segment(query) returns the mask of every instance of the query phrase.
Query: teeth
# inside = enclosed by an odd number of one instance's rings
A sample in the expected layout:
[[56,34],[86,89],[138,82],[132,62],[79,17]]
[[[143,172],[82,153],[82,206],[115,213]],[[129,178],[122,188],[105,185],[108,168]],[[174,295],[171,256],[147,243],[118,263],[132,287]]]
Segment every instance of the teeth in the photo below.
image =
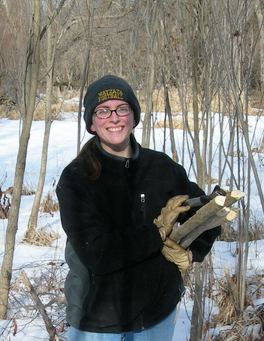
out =
[[122,127],[117,127],[115,128],[108,128],[109,131],[114,132],[121,131],[122,129]]

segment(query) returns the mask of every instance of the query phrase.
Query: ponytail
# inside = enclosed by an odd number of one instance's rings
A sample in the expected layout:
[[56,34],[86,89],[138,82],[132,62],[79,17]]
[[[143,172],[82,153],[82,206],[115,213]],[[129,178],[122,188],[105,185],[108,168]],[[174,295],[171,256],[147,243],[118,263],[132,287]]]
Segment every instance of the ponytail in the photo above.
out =
[[100,177],[101,171],[101,165],[95,154],[95,138],[97,137],[93,137],[83,146],[80,152],[77,156],[73,161],[76,166],[76,168],[81,169],[81,171],[87,175],[91,180],[96,180]]

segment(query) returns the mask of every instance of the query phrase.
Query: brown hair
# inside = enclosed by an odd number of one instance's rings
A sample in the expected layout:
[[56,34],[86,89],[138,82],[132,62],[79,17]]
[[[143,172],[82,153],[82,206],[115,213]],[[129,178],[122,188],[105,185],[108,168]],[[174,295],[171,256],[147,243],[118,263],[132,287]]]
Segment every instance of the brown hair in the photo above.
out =
[[81,150],[77,156],[73,161],[77,168],[79,169],[92,180],[97,180],[99,177],[101,173],[101,165],[95,154],[95,141],[96,137],[93,137],[83,146]]

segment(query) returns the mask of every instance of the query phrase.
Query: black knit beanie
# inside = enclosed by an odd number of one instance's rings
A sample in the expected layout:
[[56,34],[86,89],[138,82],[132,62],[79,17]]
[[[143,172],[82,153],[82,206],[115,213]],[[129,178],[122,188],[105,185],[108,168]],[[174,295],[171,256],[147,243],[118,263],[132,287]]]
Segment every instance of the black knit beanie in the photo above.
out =
[[85,109],[84,114],[84,118],[86,125],[87,131],[92,134],[96,133],[91,131],[92,120],[92,116],[97,105],[104,102],[108,100],[115,99],[122,100],[128,103],[134,112],[135,126],[139,123],[140,119],[140,115],[141,111],[139,103],[132,89],[128,83],[123,79],[119,77],[112,75],[106,75],[93,83],[89,85],[86,94],[84,98],[84,105]]

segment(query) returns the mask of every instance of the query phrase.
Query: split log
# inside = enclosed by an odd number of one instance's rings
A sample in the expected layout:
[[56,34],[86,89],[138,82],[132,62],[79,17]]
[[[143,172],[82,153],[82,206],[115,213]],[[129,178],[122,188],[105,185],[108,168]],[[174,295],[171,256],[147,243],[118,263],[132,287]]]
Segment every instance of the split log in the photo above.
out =
[[30,282],[24,270],[21,271],[21,276],[24,283],[27,289],[35,303],[44,321],[47,330],[50,336],[50,341],[53,340],[59,340],[58,336],[56,334],[56,329],[49,318],[47,313],[41,301],[38,296],[37,292],[36,291]]
[[174,225],[173,229],[170,235],[169,234],[169,238],[176,242],[180,241],[180,240],[188,234],[199,226],[203,224],[206,220],[213,216],[222,209],[225,205],[225,196],[217,196],[207,204],[203,206],[190,218],[184,223],[181,225]]
[[211,217],[201,225],[199,226],[184,237],[182,239],[180,242],[181,246],[185,249],[202,233],[205,231],[213,228],[223,224],[223,223],[232,221],[236,218],[237,214],[236,212],[226,207],[224,207],[224,208]]
[[245,193],[239,190],[235,190],[231,191],[227,191],[226,193],[226,197],[225,206],[228,207],[232,205],[233,204],[238,201],[245,196]]

